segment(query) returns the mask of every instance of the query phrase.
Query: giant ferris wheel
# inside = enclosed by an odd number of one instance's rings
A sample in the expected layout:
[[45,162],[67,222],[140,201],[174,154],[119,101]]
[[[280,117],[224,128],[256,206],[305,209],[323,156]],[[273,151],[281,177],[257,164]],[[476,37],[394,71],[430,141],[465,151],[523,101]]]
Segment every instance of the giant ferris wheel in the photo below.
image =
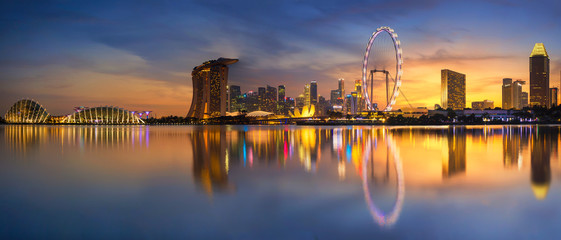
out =
[[362,84],[361,93],[364,100],[366,110],[371,111],[377,110],[390,111],[395,103],[400,90],[402,71],[402,51],[400,46],[400,42],[397,38],[397,34],[390,27],[379,27],[371,36],[367,45],[363,63],[362,76]]

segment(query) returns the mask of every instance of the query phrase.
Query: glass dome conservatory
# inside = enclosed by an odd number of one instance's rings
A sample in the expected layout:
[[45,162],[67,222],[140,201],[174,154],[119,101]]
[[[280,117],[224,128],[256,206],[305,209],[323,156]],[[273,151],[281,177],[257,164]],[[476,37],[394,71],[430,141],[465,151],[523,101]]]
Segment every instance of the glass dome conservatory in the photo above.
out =
[[73,114],[67,116],[65,120],[62,121],[65,123],[92,124],[144,124],[144,121],[138,117],[135,113],[121,108],[109,106],[102,107],[88,108],[78,111]]
[[50,118],[50,114],[46,110],[46,109],[37,102],[33,100],[27,99],[22,99],[15,103],[7,112],[4,117],[7,123],[45,123]]

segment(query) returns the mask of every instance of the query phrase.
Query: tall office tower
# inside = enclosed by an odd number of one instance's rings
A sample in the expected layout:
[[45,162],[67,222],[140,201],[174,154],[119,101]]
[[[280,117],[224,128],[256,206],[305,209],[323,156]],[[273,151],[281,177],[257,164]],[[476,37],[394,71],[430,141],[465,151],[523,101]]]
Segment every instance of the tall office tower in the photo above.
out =
[[447,69],[442,69],[441,72],[441,102],[444,109],[450,108],[454,110],[463,110],[466,106],[466,75]]
[[512,93],[512,79],[510,78],[503,78],[502,93],[502,108],[505,109],[509,109],[513,108]]
[[512,105],[514,109],[522,109],[522,85],[526,84],[525,83],[525,81],[517,80],[512,83]]
[[534,47],[530,56],[530,105],[533,106],[537,105],[538,106],[549,107],[549,65],[549,58],[543,43],[536,43]]
[[279,102],[283,101],[281,102],[286,102],[286,94],[286,90],[284,85],[279,85],[278,88],[278,100]]
[[360,80],[355,80],[355,89],[356,97],[355,112],[358,112],[363,110],[363,106],[365,105],[362,96],[362,80],[358,79]]
[[277,89],[268,85],[267,84],[265,100],[264,102],[265,104],[265,111],[274,113],[276,112],[277,100]]
[[502,95],[502,109],[522,109],[522,86],[526,82],[519,80],[513,82],[511,78],[503,78]]
[[286,90],[284,85],[279,85],[278,88],[278,97],[276,113],[279,114],[284,115],[288,115],[288,105],[286,99]]
[[345,96],[344,82],[344,79],[342,78],[338,80],[338,89],[339,89],[341,94],[340,96],[343,100]]
[[240,107],[241,100],[240,102],[241,94],[241,90],[240,86],[234,85],[230,85],[229,90],[230,101],[229,99],[230,106],[230,112],[236,112],[240,110],[241,110]]
[[236,59],[219,58],[216,60],[210,60],[194,68],[192,72],[193,92],[192,102],[187,117],[202,118],[206,118],[216,116],[225,116],[227,108],[227,93],[226,88],[228,80],[228,65],[238,62],[240,60]]
[[259,86],[258,91],[258,110],[265,111],[264,109],[266,108],[265,105],[266,92],[266,88],[264,87],[260,87]]
[[310,103],[314,105],[317,105],[318,101],[317,84],[317,83],[315,80],[311,82],[310,89]]
[[528,92],[522,92],[521,97],[521,108],[524,108],[529,106],[529,101],[528,103],[529,98],[528,96]]
[[554,107],[558,105],[557,99],[558,93],[558,88],[550,88],[549,97],[550,95],[550,107]]
[[309,86],[309,84],[305,84],[304,93],[304,100],[305,104],[303,105],[310,107],[311,103],[310,84]]

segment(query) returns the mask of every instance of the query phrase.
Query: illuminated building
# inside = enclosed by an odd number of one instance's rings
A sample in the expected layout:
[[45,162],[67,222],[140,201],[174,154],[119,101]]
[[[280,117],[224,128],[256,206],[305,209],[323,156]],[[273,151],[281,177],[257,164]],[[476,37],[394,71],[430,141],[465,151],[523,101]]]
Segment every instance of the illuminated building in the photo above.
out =
[[522,109],[522,85],[526,84],[525,83],[525,81],[517,80],[518,81],[514,81],[512,85],[512,94],[513,108],[518,110],[521,109]]
[[549,58],[543,43],[536,43],[534,47],[530,56],[530,106],[538,106],[549,107],[550,102],[549,99]]
[[279,85],[278,88],[278,101],[286,102],[284,101],[286,101],[285,97],[286,99],[286,90],[284,85]]
[[442,154],[445,156],[447,155],[447,158],[443,158],[442,173],[443,177],[447,178],[451,177],[460,173],[465,173],[466,169],[466,134],[463,127],[453,127],[448,130],[447,137],[448,149],[447,154]]
[[[355,109],[355,112],[362,111],[363,107],[362,89],[362,80],[358,79],[360,80],[355,80],[355,89],[354,93],[356,96],[356,101],[354,109]],[[351,94],[353,94],[352,92]]]
[[258,110],[260,110],[262,111],[266,109],[266,105],[265,101],[266,95],[266,90],[268,90],[264,87],[259,87],[258,90]]
[[345,96],[344,80],[345,79],[340,78],[342,79],[338,79],[338,90],[339,88],[341,95],[339,96],[343,99]]
[[250,91],[245,94],[244,95],[244,103],[243,110],[245,110],[248,112],[256,111],[259,110],[259,97],[257,92]]
[[505,109],[511,109],[513,108],[512,93],[512,79],[510,78],[505,78],[503,79],[502,92],[502,108]]
[[121,108],[109,106],[103,107],[86,108],[80,111],[78,111],[66,117],[61,123],[91,124],[144,124],[144,121],[138,116],[137,116],[135,111],[131,111],[125,110]]
[[357,92],[351,92],[351,94],[349,94],[346,96],[344,113],[347,114],[351,114],[353,115],[357,113],[358,109],[358,96]]
[[220,59],[208,61],[194,68],[192,72],[193,92],[192,102],[187,117],[199,118],[205,118],[219,116],[225,116],[227,108],[227,95],[226,88],[228,80],[228,69],[227,65],[238,62],[238,59],[218,58]]
[[528,92],[522,92],[521,97],[521,109],[529,106],[529,101]]
[[312,81],[310,85],[310,104],[315,105],[317,105],[318,101],[317,84],[317,82],[316,81]]
[[23,99],[16,102],[5,114],[4,118],[7,123],[45,123],[50,118],[50,114],[46,110],[46,109],[37,102],[33,100]]
[[476,101],[472,102],[472,109],[477,110],[481,110],[491,108],[489,109],[493,109],[494,107],[494,101],[485,100],[483,101]]
[[557,99],[558,93],[558,88],[550,88],[549,97],[550,95],[550,106],[553,107],[558,105]]
[[273,113],[276,112],[277,104],[277,89],[268,85],[267,84],[265,95],[263,102],[265,104],[264,111],[271,112]]
[[341,90],[337,89],[338,90],[332,90],[331,92],[331,96],[330,103],[332,107],[333,110],[336,111],[341,112],[342,110],[344,101],[342,97],[341,96]]
[[441,98],[442,108],[446,109],[450,108],[454,110],[463,110],[466,106],[466,75],[447,69],[443,69],[441,72]]
[[306,84],[304,90],[304,106],[306,106],[310,107],[311,103],[310,84]]
[[230,106],[229,107],[229,112],[236,112],[242,109],[241,104],[241,99],[242,97],[241,90],[240,86],[235,85],[231,85],[229,88],[229,101],[228,101]]
[[284,115],[288,115],[289,111],[289,106],[286,100],[286,90],[284,85],[279,85],[278,88],[278,94],[277,109],[276,113],[279,114]]
[[513,82],[511,78],[504,78],[502,88],[502,109],[522,109],[522,86],[526,82],[519,80]]

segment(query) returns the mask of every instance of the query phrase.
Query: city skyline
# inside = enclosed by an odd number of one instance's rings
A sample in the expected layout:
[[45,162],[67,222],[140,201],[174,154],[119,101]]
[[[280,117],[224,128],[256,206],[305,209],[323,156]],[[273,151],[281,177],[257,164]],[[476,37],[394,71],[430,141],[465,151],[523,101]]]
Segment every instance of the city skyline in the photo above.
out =
[[[364,49],[369,36],[378,26],[388,25],[396,30],[403,45],[404,68],[402,89],[414,107],[431,107],[440,101],[440,69],[450,69],[467,74],[466,105],[488,98],[500,107],[502,78],[511,78],[529,82],[528,57],[534,44],[544,42],[550,56],[550,87],[558,87],[560,76],[561,37],[560,18],[556,13],[561,8],[560,3],[552,1],[537,4],[518,2],[501,3],[480,1],[468,3],[434,1],[429,4],[405,1],[388,3],[378,2],[368,5],[358,2],[312,4],[242,2],[235,3],[173,3],[169,5],[158,5],[158,15],[151,4],[135,4],[123,2],[117,6],[109,7],[108,3],[85,4],[69,3],[3,3],[2,13],[5,19],[1,26],[4,37],[2,43],[2,63],[0,112],[6,112],[12,103],[25,97],[41,101],[53,115],[61,115],[77,105],[91,106],[116,105],[131,109],[150,109],[158,116],[173,115],[187,116],[192,90],[190,75],[191,69],[206,60],[220,57],[239,58],[241,62],[230,68],[229,85],[238,85],[245,89],[253,89],[267,84],[273,86],[286,85],[286,96],[297,97],[303,86],[299,83],[317,80],[319,96],[329,97],[332,89],[337,89],[337,79],[343,78],[350,82],[360,78],[360,66]],[[406,106],[404,99],[398,96],[396,110]],[[536,30],[526,36],[520,36],[520,28]],[[462,15],[452,14],[448,9],[463,9]],[[188,18],[178,13],[187,11],[193,13]],[[121,89],[128,89],[125,94],[115,94]],[[371,11],[379,13],[373,19]],[[282,23],[277,19],[291,19]],[[140,18],[146,14],[154,17]],[[243,7],[249,11],[237,11]],[[528,91],[528,83],[522,91]]]

